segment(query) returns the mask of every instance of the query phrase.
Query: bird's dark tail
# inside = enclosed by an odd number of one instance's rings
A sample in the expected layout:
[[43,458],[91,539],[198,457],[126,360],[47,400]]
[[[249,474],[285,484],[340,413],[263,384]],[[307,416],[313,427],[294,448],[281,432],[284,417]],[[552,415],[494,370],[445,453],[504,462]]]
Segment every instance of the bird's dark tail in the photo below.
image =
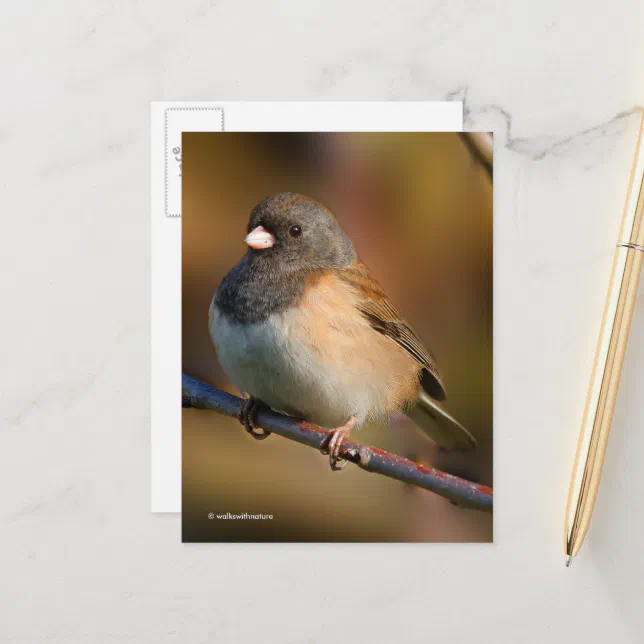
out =
[[404,412],[427,436],[436,442],[442,447],[451,450],[458,450],[467,451],[475,449],[476,441],[469,431],[439,406],[426,392],[419,388],[418,398],[412,406]]

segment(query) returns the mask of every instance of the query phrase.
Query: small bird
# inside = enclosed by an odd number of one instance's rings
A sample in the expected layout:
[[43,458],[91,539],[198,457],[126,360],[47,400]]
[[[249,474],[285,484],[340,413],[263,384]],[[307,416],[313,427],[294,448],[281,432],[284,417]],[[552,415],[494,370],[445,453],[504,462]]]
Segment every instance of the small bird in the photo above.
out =
[[307,197],[294,193],[281,193],[261,201],[251,212],[245,241],[249,248],[243,258],[228,272],[215,293],[209,311],[209,331],[221,365],[234,384],[249,396],[238,419],[255,438],[265,438],[269,432],[255,432],[255,414],[262,405],[292,416],[300,417],[330,430],[320,450],[329,456],[331,470],[343,469],[348,463],[339,456],[342,442],[353,428],[386,420],[397,411],[402,411],[425,433],[445,449],[474,449],[475,441],[471,434],[435,402],[445,400],[445,389],[432,355],[394,307],[364,264],[359,261],[353,244],[327,207]]

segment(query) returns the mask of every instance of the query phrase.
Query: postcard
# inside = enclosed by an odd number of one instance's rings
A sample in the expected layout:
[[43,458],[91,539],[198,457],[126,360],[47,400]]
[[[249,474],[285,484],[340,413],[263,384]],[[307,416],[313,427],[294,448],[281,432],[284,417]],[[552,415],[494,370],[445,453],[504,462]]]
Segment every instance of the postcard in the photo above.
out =
[[487,133],[363,131],[319,131],[184,132],[182,139],[182,276],[181,295],[182,361],[182,533],[184,542],[492,542],[493,188],[492,135]]
[[244,132],[389,130],[393,131],[418,130],[453,131],[462,129],[462,103],[456,102],[223,102],[154,102],[151,107],[151,506],[152,512],[181,512],[181,409],[180,405],[181,341],[181,190],[182,164],[181,133],[186,132]]

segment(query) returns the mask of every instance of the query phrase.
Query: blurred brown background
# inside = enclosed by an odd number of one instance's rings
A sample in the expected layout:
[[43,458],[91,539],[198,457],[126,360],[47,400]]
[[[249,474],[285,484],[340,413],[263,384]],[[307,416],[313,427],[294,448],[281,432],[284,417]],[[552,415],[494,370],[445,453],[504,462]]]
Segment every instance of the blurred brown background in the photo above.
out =
[[[487,485],[492,485],[492,186],[489,177],[473,159],[458,134],[446,133],[183,133],[183,371],[232,393],[237,393],[219,366],[207,331],[208,307],[221,278],[245,253],[244,237],[251,208],[264,197],[284,190],[306,194],[328,206],[355,243],[359,255],[436,358],[447,388],[446,409],[472,432],[479,442],[476,453],[452,454],[439,450],[406,419],[396,418],[386,430],[365,428],[351,437]],[[254,441],[235,420],[209,412],[184,408],[183,415],[183,541],[363,541],[484,542],[492,540],[492,516],[456,507],[435,494],[348,466],[343,472],[330,472],[326,456],[273,434],[267,441]],[[272,513],[273,521],[209,520],[208,513]]]

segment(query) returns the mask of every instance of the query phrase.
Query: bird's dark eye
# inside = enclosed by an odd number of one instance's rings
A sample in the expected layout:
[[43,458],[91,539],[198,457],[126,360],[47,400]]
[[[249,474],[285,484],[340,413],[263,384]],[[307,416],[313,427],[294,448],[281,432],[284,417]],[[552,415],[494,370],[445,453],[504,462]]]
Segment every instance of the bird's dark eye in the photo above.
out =
[[294,238],[300,237],[302,233],[302,228],[298,225],[292,225],[289,229],[289,235]]

